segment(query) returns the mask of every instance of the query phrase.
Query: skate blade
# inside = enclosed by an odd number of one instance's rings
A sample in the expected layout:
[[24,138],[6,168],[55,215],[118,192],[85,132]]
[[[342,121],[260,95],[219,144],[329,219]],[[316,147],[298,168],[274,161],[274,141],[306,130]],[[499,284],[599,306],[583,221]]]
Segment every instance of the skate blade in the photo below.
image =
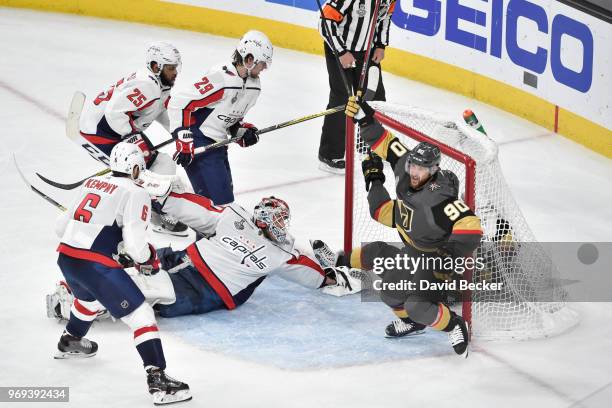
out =
[[318,168],[322,171],[333,174],[338,175],[344,175],[345,173],[345,169],[340,169],[334,168],[324,163],[320,162]]
[[385,338],[390,339],[394,339],[407,338],[423,334],[425,333],[425,330],[420,330],[418,331],[412,332],[412,333],[400,336],[393,336],[385,335]]
[[185,231],[177,232],[171,231],[161,226],[155,225],[151,225],[153,231],[158,233],[163,234],[171,235],[181,237],[188,237],[189,235],[189,231],[187,228]]
[[191,400],[192,398],[190,390],[181,390],[183,391],[178,391],[174,394],[167,394],[164,392],[160,391],[153,394],[152,395],[154,405],[166,405]]
[[59,351],[54,355],[54,359],[80,359],[89,358],[94,356],[98,353],[96,352],[90,354],[86,354],[77,352],[65,352]]

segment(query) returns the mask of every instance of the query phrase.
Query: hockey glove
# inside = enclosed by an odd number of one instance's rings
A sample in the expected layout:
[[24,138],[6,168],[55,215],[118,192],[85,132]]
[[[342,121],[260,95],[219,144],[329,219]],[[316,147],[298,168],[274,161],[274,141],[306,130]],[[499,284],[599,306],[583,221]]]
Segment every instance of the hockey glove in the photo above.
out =
[[190,130],[179,130],[177,133],[177,137],[175,141],[176,151],[173,156],[173,160],[178,164],[186,168],[194,159],[194,154],[193,135]]
[[143,133],[139,132],[140,133],[135,133],[127,136],[123,141],[129,143],[136,144],[142,152],[146,163],[148,163],[154,159],[156,155],[156,152],[152,150],[153,144],[149,140]]
[[353,119],[353,121],[363,127],[370,125],[374,120],[374,115],[375,111],[371,108],[369,104],[361,99],[361,95],[359,91],[357,95],[350,96],[347,102],[345,110],[345,114]]
[[160,266],[160,261],[158,257],[155,249],[152,244],[148,244],[151,254],[149,258],[146,262],[142,263],[136,263],[135,268],[141,273],[145,275],[153,275],[159,272]]
[[327,278],[332,276],[336,283],[331,285],[323,286],[322,292],[329,295],[338,296],[342,296],[360,292],[362,289],[361,271],[354,269],[350,269],[343,267],[338,267],[334,268],[329,268],[325,270]]
[[127,268],[134,267],[134,261],[130,256],[125,250],[125,245],[123,241],[120,241],[117,247],[117,253],[112,255],[113,259],[119,263],[123,268]]
[[241,123],[239,127],[235,130],[234,137],[238,137],[237,143],[242,147],[247,147],[251,146],[255,144],[259,141],[258,129],[253,125],[249,123]]
[[383,170],[384,165],[381,158],[374,153],[370,153],[362,162],[362,169],[364,176],[366,187],[366,191],[370,191],[369,190],[373,182],[377,180],[381,181],[384,185],[385,180],[385,176]]

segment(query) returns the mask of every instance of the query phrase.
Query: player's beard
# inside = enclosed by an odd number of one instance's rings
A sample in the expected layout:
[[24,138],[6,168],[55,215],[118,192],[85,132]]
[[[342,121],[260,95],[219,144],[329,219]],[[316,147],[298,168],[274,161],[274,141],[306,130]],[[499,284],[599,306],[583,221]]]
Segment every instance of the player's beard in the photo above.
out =
[[416,190],[420,189],[427,181],[430,177],[430,176],[425,177],[421,178],[413,178],[414,177],[410,176],[410,187]]
[[174,85],[176,77],[174,79],[170,80],[167,78],[163,71],[162,72],[160,75],[160,79],[163,85],[167,87],[171,87]]

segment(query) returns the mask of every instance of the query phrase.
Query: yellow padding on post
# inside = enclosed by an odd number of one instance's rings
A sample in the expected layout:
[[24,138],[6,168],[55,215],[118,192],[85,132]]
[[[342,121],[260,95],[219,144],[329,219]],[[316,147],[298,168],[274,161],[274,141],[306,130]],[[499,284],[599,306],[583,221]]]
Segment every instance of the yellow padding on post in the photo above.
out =
[[350,258],[350,265],[352,268],[363,269],[361,261],[361,254],[362,250],[360,246],[359,248],[355,248],[351,251]]

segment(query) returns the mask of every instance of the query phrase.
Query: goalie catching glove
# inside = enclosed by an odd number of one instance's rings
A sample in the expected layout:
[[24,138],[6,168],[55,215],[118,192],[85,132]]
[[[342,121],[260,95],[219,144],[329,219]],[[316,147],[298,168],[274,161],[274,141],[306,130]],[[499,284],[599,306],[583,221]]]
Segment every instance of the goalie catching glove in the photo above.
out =
[[335,280],[335,284],[324,286],[321,290],[323,293],[339,297],[360,292],[362,290],[361,271],[357,269],[350,269],[346,267],[334,267],[325,269],[326,277]]
[[369,190],[373,182],[379,180],[384,184],[385,180],[385,176],[383,171],[384,165],[381,158],[373,153],[367,155],[362,162],[362,169],[366,186],[366,191],[370,191]]

